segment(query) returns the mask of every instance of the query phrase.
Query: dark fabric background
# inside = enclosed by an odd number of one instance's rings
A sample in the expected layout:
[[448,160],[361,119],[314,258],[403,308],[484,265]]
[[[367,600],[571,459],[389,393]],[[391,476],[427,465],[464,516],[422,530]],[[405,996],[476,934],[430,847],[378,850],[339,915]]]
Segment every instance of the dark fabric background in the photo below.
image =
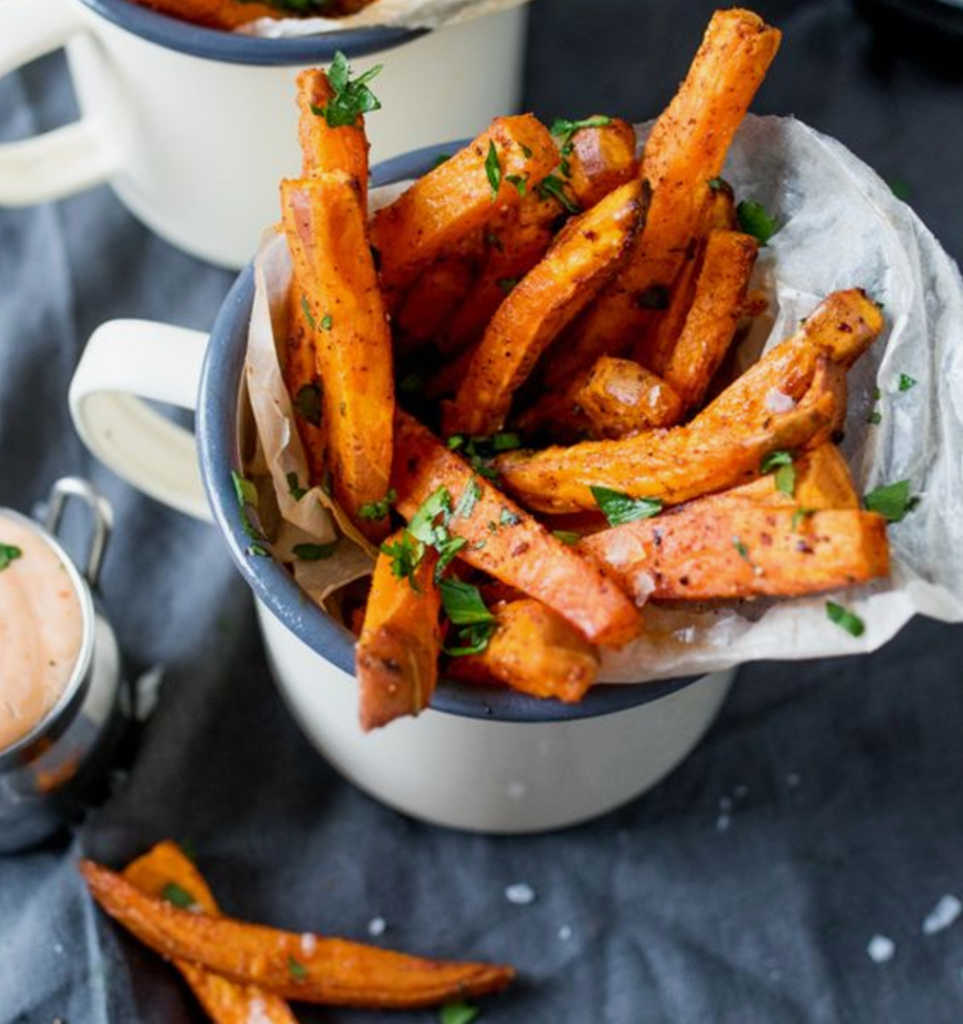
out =
[[[88,474],[109,495],[117,510],[117,531],[105,568],[104,595],[134,674],[158,662],[168,667],[160,705],[146,730],[127,785],[89,820],[76,841],[0,860],[0,1024],[169,1024],[203,1019],[174,972],[93,911],[74,870],[79,848],[117,865],[164,836],[189,839],[224,906],[241,917],[364,939],[372,917],[386,919],[385,944],[445,956],[508,959],[523,976],[515,991],[486,1004],[484,1020],[504,1024],[605,1024],[830,1022],[955,1024],[963,1019],[963,923],[926,937],[921,922],[945,892],[963,896],[963,689],[960,677],[961,630],[918,621],[877,655],[830,662],[747,667],[715,727],[686,764],[641,801],[584,827],[536,838],[494,839],[455,834],[414,823],[374,803],[337,777],[305,742],[273,690],[246,591],[212,531],[136,496],[86,457],[70,426],[65,403],[68,381],[87,335],[101,320],[129,314],[207,328],[231,276],[203,266],[154,239],[103,188],[57,205],[0,212],[0,504],[29,509],[64,472]],[[963,94],[959,80],[902,52],[903,39],[879,40],[846,0],[760,0],[756,8],[785,31],[784,47],[755,107],[759,112],[791,113],[838,137],[888,178],[908,184],[913,204],[955,257],[962,254]],[[710,0],[539,0],[534,10],[526,103],[544,117],[609,112],[640,121],[660,110],[681,78],[713,6]],[[0,138],[17,138],[70,119],[73,107],[61,60],[51,58],[0,82]],[[302,1020],[366,1024],[379,1014],[304,1010]],[[895,957],[879,965],[866,954],[876,933],[893,939]],[[522,880],[538,894],[531,906],[510,905],[503,888]],[[432,1021],[433,1013],[390,1015],[399,1024]]]

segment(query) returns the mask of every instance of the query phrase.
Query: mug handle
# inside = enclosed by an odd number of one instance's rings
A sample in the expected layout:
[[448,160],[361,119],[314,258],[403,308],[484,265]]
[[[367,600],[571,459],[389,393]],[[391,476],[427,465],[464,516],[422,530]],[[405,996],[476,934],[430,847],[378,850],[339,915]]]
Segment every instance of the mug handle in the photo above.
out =
[[201,332],[143,320],[116,320],[105,323],[91,335],[74,375],[69,389],[69,405],[75,428],[88,449],[112,470],[142,492],[178,510],[205,521],[212,519],[201,479],[193,434],[149,406],[145,399],[194,410],[208,336]]
[[[120,167],[122,155],[115,119],[105,112],[87,113],[74,123],[25,140],[0,144],[0,205],[22,206],[64,197],[105,181]],[[88,34],[86,25],[63,0],[1,0],[0,5],[0,77],[18,70],[36,58],[60,49],[72,40]]]

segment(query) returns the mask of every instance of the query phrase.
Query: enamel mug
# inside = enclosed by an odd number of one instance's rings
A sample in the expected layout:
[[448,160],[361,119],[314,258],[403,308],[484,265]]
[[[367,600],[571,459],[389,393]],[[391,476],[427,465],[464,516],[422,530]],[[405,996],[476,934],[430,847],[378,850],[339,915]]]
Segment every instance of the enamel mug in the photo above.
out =
[[[141,491],[194,517],[213,520],[253,593],[271,666],[282,695],[308,738],[347,779],[386,804],[422,820],[454,828],[490,833],[524,833],[558,828],[593,818],[643,793],[685,759],[715,718],[733,680],[733,672],[656,683],[596,685],[579,704],[542,701],[509,690],[442,680],[428,710],[366,735],[357,721],[353,634],[305,597],[286,568],[267,557],[253,557],[237,505],[231,471],[240,470],[241,386],[254,289],[254,272],[250,264],[241,274],[221,307],[210,336],[162,324],[125,320],[103,324],[89,340],[70,388],[70,406],[76,428],[91,451]],[[415,177],[432,167],[441,147],[432,147],[375,168],[375,185]],[[196,439],[145,403],[144,398],[196,410]]]
[[356,74],[382,63],[383,69],[373,86],[384,107],[365,119],[375,161],[446,139],[476,134],[496,115],[516,111],[520,103],[527,9],[522,5],[434,31],[369,28],[304,38],[266,39],[203,28],[164,16],[128,0],[0,0],[0,77],[44,54],[65,47],[81,114],[77,122],[36,137],[0,145],[0,205],[19,206],[60,198],[108,181],[120,200],[158,235],[191,254],[218,265],[240,268],[256,247],[263,227],[277,219],[278,181],[297,175],[302,160],[298,146],[295,77],[305,67],[329,65],[337,49],[345,52]]
[[[12,518],[53,554],[65,572],[65,583],[79,606],[81,624],[80,645],[70,676],[58,699],[30,730],[0,752],[0,854],[15,852],[42,842],[79,816],[88,802],[103,792],[105,776],[127,723],[127,693],[122,687],[119,655],[115,637],[96,595],[97,579],[113,522],[110,506],[84,479],[64,478],[53,486],[43,524],[8,509],[0,509],[0,520]],[[77,567],[56,538],[65,509],[73,502],[84,508],[89,520],[89,549],[83,569]]]

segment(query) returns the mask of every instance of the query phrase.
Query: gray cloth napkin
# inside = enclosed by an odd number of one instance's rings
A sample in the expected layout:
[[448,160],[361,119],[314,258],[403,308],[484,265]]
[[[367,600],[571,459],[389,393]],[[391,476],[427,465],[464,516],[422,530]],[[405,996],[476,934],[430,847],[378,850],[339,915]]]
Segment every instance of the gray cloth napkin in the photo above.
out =
[[[215,533],[132,493],[88,458],[73,433],[66,410],[66,388],[85,339],[100,321],[117,316],[154,317],[206,329],[230,283],[230,275],[204,267],[149,235],[102,189],[56,205],[0,213],[0,503],[27,510],[65,473],[88,474],[115,504],[117,525],[102,586],[133,676],[158,662],[167,666],[158,709],[145,729],[129,777],[73,838],[33,853],[0,859],[0,1024],[167,1024],[204,1019],[174,971],[93,910],[74,869],[81,851],[117,866],[163,837],[188,841],[228,913],[297,930],[310,929],[433,955],[510,960],[522,973],[516,989],[485,1004],[483,1020],[508,1024],[754,1024],[921,1021],[954,1024],[963,1018],[963,921],[926,935],[923,922],[944,895],[963,896],[963,700],[957,656],[963,631],[920,621],[874,656],[811,664],[751,666],[744,671],[717,724],[691,758],[644,799],[588,825],[548,836],[507,839],[465,836],[418,824],[380,806],[339,778],[310,748],[278,698],[270,679],[247,594]],[[756,105],[759,112],[790,112],[840,138],[887,177],[908,183],[914,205],[957,258],[963,251],[963,222],[957,213],[963,151],[959,144],[960,85],[879,45],[844,0],[768,0],[756,7],[787,32],[782,53]],[[608,112],[639,120],[660,110],[679,81],[713,6],[708,0],[542,0],[533,11],[527,104],[544,117]],[[0,137],[11,140],[66,121],[73,109],[63,63],[54,58],[0,82]],[[297,1008],[304,1022],[432,1022],[432,1012],[386,1014]],[[521,906],[505,898],[507,886],[531,886],[535,900]]]

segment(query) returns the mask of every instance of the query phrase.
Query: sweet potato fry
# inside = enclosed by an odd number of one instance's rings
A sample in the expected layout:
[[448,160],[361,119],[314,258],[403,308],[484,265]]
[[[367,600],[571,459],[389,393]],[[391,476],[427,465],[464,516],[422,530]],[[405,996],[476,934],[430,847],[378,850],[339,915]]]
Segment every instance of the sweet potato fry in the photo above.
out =
[[546,128],[531,115],[496,118],[489,129],[454,156],[417,181],[393,203],[375,213],[372,223],[372,242],[380,255],[382,285],[389,308],[394,308],[403,292],[441,252],[452,247],[458,240],[483,227],[502,206],[518,205],[522,191],[509,179],[524,181],[528,192],[551,171],[557,160],[557,150]]
[[373,1008],[411,1008],[431,1006],[457,999],[472,998],[501,990],[513,980],[515,972],[510,967],[477,963],[461,963],[423,959],[339,939],[314,936],[306,943],[304,935],[181,909],[145,894],[117,874],[89,860],[81,860],[80,870],[90,890],[102,909],[162,956],[191,961],[233,981],[261,986],[285,998],[321,1004]]
[[608,438],[626,437],[647,429],[675,425],[681,417],[682,402],[669,384],[634,361],[602,356],[596,363],[583,386],[575,397],[597,436]]
[[446,325],[463,306],[466,297],[474,286],[478,268],[478,257],[470,251],[457,251],[439,257],[409,290],[393,319],[396,340],[402,352],[409,353],[433,341],[440,349]]
[[680,397],[684,410],[690,410],[701,404],[711,382],[731,344],[742,315],[749,280],[758,252],[758,242],[752,236],[732,231],[712,231],[706,241],[705,252],[695,286],[695,294],[681,333],[666,350],[653,352],[652,368],[666,379]]
[[[238,984],[183,959],[174,959],[174,964],[184,977],[205,1011],[215,1024],[248,1024],[253,1020],[270,1024],[298,1024],[287,1004],[282,998],[255,985]],[[163,899],[171,886],[183,897],[188,897],[206,914],[216,917],[220,912],[212,894],[196,867],[173,842],[165,841],[155,846],[146,854],[131,863],[123,872],[123,878],[147,896]]]
[[591,642],[618,645],[632,638],[640,628],[637,608],[593,565],[588,563],[483,478],[476,476],[467,464],[416,421],[399,410],[396,431],[397,457],[393,467],[392,485],[398,494],[396,509],[409,520],[430,496],[444,486],[456,507],[468,487],[475,486],[477,495],[470,515],[451,519],[449,533],[469,542],[458,554],[462,560],[551,607]]
[[297,81],[297,98],[299,109],[299,139],[303,156],[302,178],[310,178],[322,173],[341,172],[358,181],[362,208],[367,209],[369,143],[365,132],[363,115],[359,115],[353,125],[331,127],[321,113],[334,95],[326,73],[319,69],[308,69],[298,74]]
[[480,682],[494,679],[538,698],[556,698],[564,702],[580,701],[598,675],[599,653],[589,644],[563,619],[538,601],[523,599],[504,604],[493,609],[498,625],[484,653],[451,659],[447,673],[457,678]]
[[625,587],[637,597],[658,600],[701,600],[763,596],[795,596],[840,588],[889,574],[889,560],[885,520],[877,514],[855,510],[824,510],[805,515],[788,508],[754,508],[744,504],[698,509],[692,506],[656,518],[629,523],[588,537],[579,546],[617,574]]
[[280,16],[278,8],[267,3],[241,2],[237,0],[136,0],[134,1],[166,15],[212,28],[230,30],[259,18],[276,18]]
[[296,288],[292,288],[289,300],[288,329],[282,360],[282,373],[294,407],[296,427],[304,448],[308,466],[310,487],[319,485],[324,477],[326,465],[326,439],[321,424],[321,382],[318,376],[313,332],[306,318],[300,292]]
[[506,419],[515,390],[526,380],[541,353],[573,317],[579,313],[611,276],[635,235],[645,213],[646,199],[642,194],[641,183],[634,181],[616,190],[589,211],[570,222],[555,241],[544,259],[518,284],[497,311],[471,361],[468,372],[452,404],[443,413],[446,432],[486,436],[498,432]]
[[[356,668],[360,693],[360,716],[362,728],[366,731],[382,726],[402,715],[416,715],[428,705],[437,680],[437,663],[441,648],[439,618],[441,603],[439,591],[432,578],[438,557],[430,549],[414,572],[412,581],[400,579],[392,572],[390,556],[380,552],[376,564],[360,638],[356,650]],[[387,542],[386,548],[401,538],[399,534]]]
[[495,462],[505,488],[529,508],[554,513],[596,509],[591,486],[603,486],[633,497],[658,499],[669,506],[733,486],[759,476],[761,462],[770,451],[799,449],[836,416],[836,394],[818,387],[796,409],[781,415],[771,414],[761,422],[735,417],[699,417],[690,424],[665,431],[650,431],[624,440],[587,442],[568,447],[553,447],[537,453],[509,452]]
[[718,11],[712,18],[702,44],[675,99],[658,120],[646,144],[641,174],[654,188],[648,219],[623,269],[565,336],[565,357],[545,380],[550,389],[569,384],[577,372],[591,366],[600,355],[620,353],[625,345],[632,345],[658,316],[659,299],[673,286],[698,235],[709,193],[709,183],[720,175],[730,142],[778,48],[780,33],[746,10]]
[[638,173],[635,132],[631,125],[621,119],[613,118],[609,124],[582,128],[573,134],[571,140],[572,150],[567,159],[569,174],[565,184],[581,209],[588,209],[597,204],[605,195],[636,177]]
[[322,404],[335,495],[361,531],[373,541],[385,537],[388,520],[363,519],[358,514],[365,504],[382,500],[387,492],[391,465],[394,398],[390,333],[367,240],[366,217],[354,180],[342,174],[324,174],[309,180],[283,182],[281,190],[284,227],[294,264],[294,278],[311,314],[307,320],[313,328],[318,370],[323,383]]

